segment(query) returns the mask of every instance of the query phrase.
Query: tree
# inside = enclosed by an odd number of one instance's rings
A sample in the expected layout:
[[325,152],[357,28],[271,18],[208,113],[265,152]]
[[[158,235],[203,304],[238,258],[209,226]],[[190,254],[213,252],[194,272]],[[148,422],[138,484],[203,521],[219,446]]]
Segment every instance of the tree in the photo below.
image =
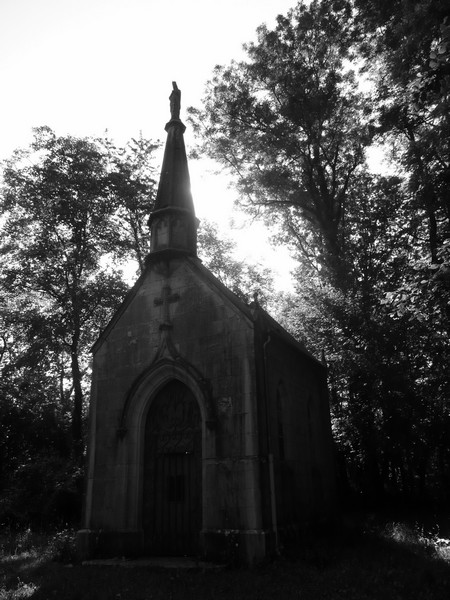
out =
[[114,221],[118,236],[116,240],[116,256],[122,260],[131,258],[137,262],[139,270],[142,274],[145,268],[145,258],[150,250],[150,240],[147,221],[152,208],[157,188],[157,178],[156,169],[151,160],[161,144],[140,137],[129,142],[123,147],[117,147],[108,139],[97,140],[101,148],[106,154],[111,183],[115,196],[121,199],[116,206]]
[[319,356],[324,355],[328,368],[333,428],[337,447],[345,465],[346,478],[355,491],[362,492],[372,501],[381,499],[384,494],[403,495],[410,499],[431,497],[445,499],[443,483],[447,481],[449,426],[449,414],[445,399],[448,395],[449,383],[446,365],[449,357],[448,326],[444,306],[449,300],[448,284],[421,255],[427,241],[420,219],[411,220],[409,193],[399,178],[370,177],[365,174],[349,193],[345,251],[352,275],[351,284],[343,291],[337,288],[309,263],[299,266],[296,294],[279,300],[281,322]]
[[256,295],[260,304],[265,307],[272,298],[274,293],[273,284],[273,278],[270,270],[259,265],[247,264],[236,258],[236,244],[230,239],[220,234],[216,225],[212,222],[202,221],[198,233],[198,256],[220,281],[243,300],[248,303]]
[[437,264],[439,249],[450,234],[450,148],[449,144],[450,122],[449,116],[450,86],[450,13],[447,2],[436,0],[377,2],[356,2],[355,26],[360,32],[362,40],[360,47],[366,62],[366,69],[373,79],[375,88],[374,98],[376,108],[374,122],[378,138],[391,143],[394,149],[393,154],[408,175],[412,197],[416,210],[421,210],[428,224],[428,248],[432,261]]
[[245,46],[249,59],[226,67],[216,67],[213,78],[207,85],[202,109],[190,109],[190,119],[196,132],[202,140],[202,150],[228,168],[237,178],[241,206],[254,214],[266,216],[268,220],[279,219],[285,229],[290,231],[303,252],[341,276],[345,273],[342,261],[342,222],[349,188],[358,170],[364,162],[364,149],[370,139],[364,111],[363,98],[359,93],[353,70],[349,68],[353,35],[350,3],[345,1],[321,2],[316,0],[308,6],[301,2],[285,16],[278,16],[276,29],[259,26],[257,43]]
[[[5,166],[1,201],[2,233],[0,256],[2,263],[1,288],[8,293],[10,304],[3,307],[6,326],[16,318],[21,324],[22,336],[10,342],[4,333],[7,344],[14,343],[16,357],[9,356],[9,368],[19,362],[32,368],[44,356],[56,381],[60,380],[64,394],[72,399],[71,422],[74,458],[80,460],[83,450],[82,420],[88,362],[87,350],[111,313],[121,300],[127,288],[120,272],[104,265],[107,257],[127,258],[136,246],[136,236],[131,215],[140,214],[150,204],[154,187],[151,179],[133,180],[135,174],[129,152],[124,151],[125,160],[121,164],[119,151],[111,160],[111,146],[108,153],[97,141],[70,137],[57,137],[48,127],[35,130],[35,139],[30,149],[16,152]],[[136,155],[135,162],[143,170],[144,158]],[[142,141],[137,145],[139,152],[150,146]],[[19,305],[27,305],[27,311],[17,310]],[[10,306],[12,297],[16,306]]]
[[0,362],[0,518],[2,523],[29,525],[62,519],[66,523],[76,519],[80,513],[78,503],[82,482],[80,468],[72,459],[69,439],[71,414],[71,404],[68,392],[62,384],[64,379],[60,355],[54,347],[49,346],[46,336],[42,337],[40,306],[33,306],[34,298],[5,293],[0,311],[0,319],[3,342],[3,350]]

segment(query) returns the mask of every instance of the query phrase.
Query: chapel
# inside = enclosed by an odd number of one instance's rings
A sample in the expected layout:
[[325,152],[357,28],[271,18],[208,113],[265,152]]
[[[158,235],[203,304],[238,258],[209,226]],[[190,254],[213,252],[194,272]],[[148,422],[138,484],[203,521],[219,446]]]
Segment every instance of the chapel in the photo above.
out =
[[166,125],[167,139],[157,195],[149,220],[151,245],[145,269],[93,347],[92,385],[90,405],[86,488],[83,529],[78,532],[77,544],[82,558],[150,556],[189,556],[215,561],[235,560],[252,565],[275,553],[285,539],[300,535],[332,515],[335,500],[334,463],[325,367],[255,302],[246,304],[219,281],[197,258],[197,221],[192,197],[184,138],[185,127],[180,118],[180,92],[175,83],[170,98],[171,118]]

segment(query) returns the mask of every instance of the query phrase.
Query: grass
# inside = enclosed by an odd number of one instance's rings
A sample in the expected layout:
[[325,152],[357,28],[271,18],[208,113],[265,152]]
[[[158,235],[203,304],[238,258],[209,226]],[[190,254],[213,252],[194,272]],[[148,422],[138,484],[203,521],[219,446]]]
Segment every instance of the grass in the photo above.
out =
[[373,519],[352,520],[331,534],[313,539],[307,544],[285,548],[281,556],[253,569],[229,568],[218,571],[169,571],[141,568],[84,566],[71,562],[73,547],[72,532],[66,531],[50,536],[40,536],[28,530],[19,534],[7,532],[0,541],[0,600],[12,600],[30,598],[37,600],[61,599],[66,600],[204,600],[267,600],[271,599],[322,600],[370,600],[374,599],[445,600],[450,599],[450,540],[436,532],[426,533],[419,525],[396,521]]

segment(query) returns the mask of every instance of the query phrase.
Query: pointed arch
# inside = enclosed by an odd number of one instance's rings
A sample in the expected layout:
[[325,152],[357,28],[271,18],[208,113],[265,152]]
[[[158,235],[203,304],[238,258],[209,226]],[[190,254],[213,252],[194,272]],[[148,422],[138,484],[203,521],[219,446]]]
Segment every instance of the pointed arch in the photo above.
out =
[[215,420],[211,405],[211,396],[207,382],[202,378],[198,371],[186,362],[179,359],[174,360],[166,358],[159,361],[147,369],[132,385],[127,395],[120,417],[118,433],[121,443],[121,468],[123,472],[123,477],[127,482],[125,492],[129,506],[127,527],[134,529],[142,529],[143,513],[145,430],[147,416],[155,399],[160,391],[170,382],[179,381],[189,389],[198,405],[201,420],[202,456],[207,456],[210,452],[209,447],[211,436],[207,436],[207,429],[214,429]]
[[191,389],[199,403],[203,422],[211,429],[216,419],[211,400],[211,393],[208,383],[196,369],[183,360],[165,358],[152,365],[137,378],[131,387],[126,397],[120,418],[118,431],[119,437],[124,437],[131,426],[132,429],[137,420],[141,421],[150,406],[152,400],[159,390],[171,380],[177,379]]

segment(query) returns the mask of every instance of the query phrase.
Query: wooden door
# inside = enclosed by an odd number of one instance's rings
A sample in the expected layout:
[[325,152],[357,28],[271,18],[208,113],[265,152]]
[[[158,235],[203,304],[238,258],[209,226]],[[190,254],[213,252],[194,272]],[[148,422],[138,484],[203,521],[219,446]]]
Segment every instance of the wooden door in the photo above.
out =
[[144,482],[143,522],[146,552],[155,555],[194,555],[198,553],[199,535],[201,527],[201,417],[198,403],[190,390],[177,379],[164,386],[152,403],[147,417],[145,433]]

